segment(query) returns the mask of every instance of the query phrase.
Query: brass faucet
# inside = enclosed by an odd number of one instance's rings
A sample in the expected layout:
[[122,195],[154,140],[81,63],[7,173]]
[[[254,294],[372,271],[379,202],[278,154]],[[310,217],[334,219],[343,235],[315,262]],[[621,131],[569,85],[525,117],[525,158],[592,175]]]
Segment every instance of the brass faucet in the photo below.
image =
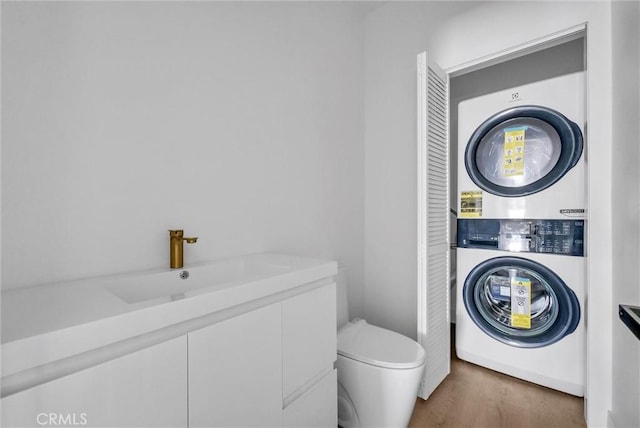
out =
[[170,268],[182,268],[184,263],[183,256],[183,242],[185,241],[190,244],[197,242],[198,237],[183,237],[185,231],[181,230],[169,230],[170,238]]

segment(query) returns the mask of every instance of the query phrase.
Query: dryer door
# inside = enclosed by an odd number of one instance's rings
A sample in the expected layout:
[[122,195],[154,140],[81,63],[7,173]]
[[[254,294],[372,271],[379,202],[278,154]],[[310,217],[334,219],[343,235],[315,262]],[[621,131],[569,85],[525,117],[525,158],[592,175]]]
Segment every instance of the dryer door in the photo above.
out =
[[498,196],[511,197],[525,196],[541,191],[557,182],[578,162],[582,153],[583,139],[579,126],[555,110],[539,106],[519,106],[499,112],[482,123],[471,136],[465,151],[465,165],[470,178],[482,189]]
[[515,347],[534,348],[551,345],[575,331],[580,319],[580,309],[578,300],[575,294],[562,280],[559,276],[546,267],[534,261],[518,257],[500,257],[487,260],[475,267],[466,278],[463,288],[463,300],[467,312],[478,327],[486,334],[501,342]]

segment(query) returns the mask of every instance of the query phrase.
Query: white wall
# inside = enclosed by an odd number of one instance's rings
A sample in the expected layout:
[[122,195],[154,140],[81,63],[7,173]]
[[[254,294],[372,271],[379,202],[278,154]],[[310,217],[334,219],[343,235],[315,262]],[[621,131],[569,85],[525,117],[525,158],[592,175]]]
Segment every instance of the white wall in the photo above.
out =
[[201,239],[184,250],[187,262],[261,251],[278,251],[339,260],[349,267],[354,316],[362,313],[363,179],[363,31],[361,11],[354,3],[190,2],[2,2],[2,285],[3,289],[168,265],[168,228],[182,228]]
[[[637,280],[640,276],[640,192],[639,188],[640,178],[640,75],[640,3],[615,1],[612,5],[612,17],[615,24],[612,28],[613,90],[613,124],[612,141],[615,146],[613,153],[613,184],[612,188],[613,216],[613,279],[611,288],[613,293],[611,313],[616,314],[618,303],[640,306],[640,287]],[[613,382],[611,415],[613,427],[640,427],[640,342],[614,314],[613,331],[612,378]]]
[[372,12],[365,17],[365,267],[365,311],[368,321],[402,333],[411,337],[416,338],[417,309],[417,216],[416,194],[417,190],[416,129],[416,55],[425,50],[431,51],[436,42],[434,29],[439,21],[467,9],[468,4],[456,2],[390,2]]
[[588,306],[589,322],[588,394],[587,411],[590,426],[605,426],[611,402],[611,288],[602,285],[612,283],[611,206],[611,20],[610,5],[606,2],[519,2],[458,2],[390,3],[372,12],[365,20],[365,288],[365,316],[371,321],[415,337],[416,316],[415,221],[415,55],[422,50],[429,51],[430,57],[446,69],[502,51],[586,22],[589,28],[587,52],[589,74],[588,159],[598,159],[598,166],[589,171],[589,199],[598,202],[590,204],[588,275],[591,284]]

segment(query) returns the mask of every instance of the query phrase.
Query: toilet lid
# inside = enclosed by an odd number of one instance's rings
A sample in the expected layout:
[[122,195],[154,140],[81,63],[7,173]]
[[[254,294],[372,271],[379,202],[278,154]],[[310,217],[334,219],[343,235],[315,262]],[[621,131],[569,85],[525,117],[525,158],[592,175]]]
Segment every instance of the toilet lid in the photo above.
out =
[[369,324],[364,320],[358,320],[349,323],[338,332],[338,354],[364,363],[385,368],[406,369],[418,367],[424,363],[426,356],[424,349],[416,342],[409,338],[398,333]]

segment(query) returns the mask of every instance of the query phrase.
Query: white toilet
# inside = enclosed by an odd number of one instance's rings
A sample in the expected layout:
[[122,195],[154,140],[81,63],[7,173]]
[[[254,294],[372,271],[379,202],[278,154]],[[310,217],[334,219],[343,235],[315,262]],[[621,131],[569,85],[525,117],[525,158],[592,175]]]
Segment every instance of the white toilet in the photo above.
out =
[[419,386],[425,366],[426,353],[418,343],[398,333],[368,324],[365,320],[355,319],[350,322],[348,317],[346,276],[344,268],[339,268],[337,279],[337,295],[338,349],[337,364],[338,386],[338,423],[342,428],[363,427],[404,427],[408,426],[415,403]]

